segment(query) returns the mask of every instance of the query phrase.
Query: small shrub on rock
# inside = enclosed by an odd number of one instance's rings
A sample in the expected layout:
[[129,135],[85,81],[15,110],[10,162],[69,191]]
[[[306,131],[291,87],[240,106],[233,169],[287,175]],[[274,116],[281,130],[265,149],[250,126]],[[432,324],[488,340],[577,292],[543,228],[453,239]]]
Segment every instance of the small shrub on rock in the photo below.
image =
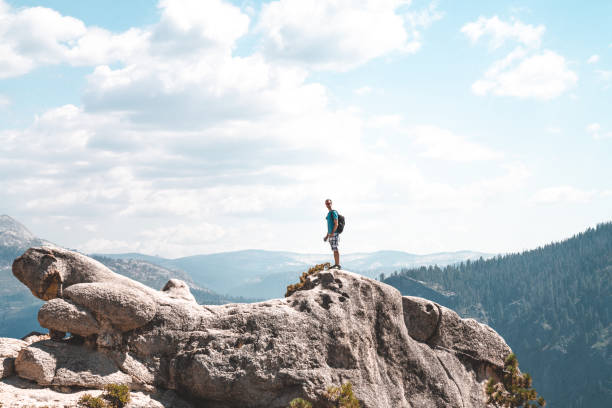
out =
[[127,385],[113,384],[109,384],[104,387],[105,392],[102,397],[107,400],[112,408],[122,408],[131,400],[129,388]]
[[349,382],[343,384],[339,387],[329,387],[324,395],[325,398],[330,402],[332,407],[343,408],[360,408],[360,402],[355,396],[352,390],[352,384]]
[[94,397],[90,394],[85,394],[79,399],[78,403],[78,407],[91,408],[108,408],[107,404],[102,398],[98,397]]
[[306,281],[308,276],[315,274],[330,267],[330,263],[328,262],[322,264],[318,264],[312,267],[306,272],[302,273],[300,277],[300,282],[287,286],[287,290],[285,296],[288,297],[303,287]]
[[312,404],[308,401],[301,398],[294,398],[290,403],[289,408],[312,408]]
[[488,402],[498,407],[511,408],[520,407],[527,408],[531,407],[536,408],[545,406],[546,402],[543,397],[537,395],[536,390],[532,388],[532,377],[527,373],[521,374],[518,368],[518,361],[515,354],[511,352],[505,360],[504,369],[504,374],[502,382],[497,382],[491,376],[486,385],[486,393],[488,397]]

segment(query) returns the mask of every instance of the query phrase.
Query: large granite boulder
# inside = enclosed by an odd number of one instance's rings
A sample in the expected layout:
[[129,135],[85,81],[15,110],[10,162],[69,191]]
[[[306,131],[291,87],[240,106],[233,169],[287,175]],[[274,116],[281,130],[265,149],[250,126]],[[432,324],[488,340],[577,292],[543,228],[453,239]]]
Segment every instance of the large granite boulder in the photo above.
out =
[[95,261],[74,252],[47,247],[30,249],[14,262],[13,272],[36,296],[49,301],[40,309],[39,322],[53,333],[73,333],[71,340],[47,340],[23,347],[15,361],[16,373],[44,385],[99,388],[110,381],[128,384],[135,390],[174,390],[193,401],[194,406],[220,407],[287,407],[292,399],[301,397],[323,407],[326,388],[351,381],[356,396],[364,407],[485,407],[484,384],[489,376],[501,376],[504,359],[511,351],[500,336],[488,327],[470,319],[462,319],[453,311],[422,298],[404,297],[393,287],[346,271],[330,270],[310,275],[301,289],[286,298],[251,304],[208,306],[197,305],[182,281],[170,281],[162,291],[153,290],[114,273]]
[[503,339],[491,328],[473,319],[463,319],[454,311],[429,300],[417,297],[403,296],[403,305],[404,321],[411,337],[418,341],[425,342],[433,348],[451,350],[455,353],[472,358],[478,361],[485,361],[495,366],[503,367],[505,358],[508,354],[509,348]]
[[51,340],[46,340],[24,347],[19,353],[15,361],[16,371],[19,377],[35,381],[40,385],[69,386],[74,386],[96,388],[102,389],[105,385],[114,383],[123,384],[132,384],[132,376],[121,371],[115,362],[105,354],[87,348]]
[[140,283],[113,272],[101,263],[93,259],[79,253],[52,246],[30,248],[13,262],[12,269],[14,276],[30,289],[33,295],[44,300],[48,300],[59,297],[63,297],[63,289],[78,283],[111,282],[117,285],[151,294],[156,291]]

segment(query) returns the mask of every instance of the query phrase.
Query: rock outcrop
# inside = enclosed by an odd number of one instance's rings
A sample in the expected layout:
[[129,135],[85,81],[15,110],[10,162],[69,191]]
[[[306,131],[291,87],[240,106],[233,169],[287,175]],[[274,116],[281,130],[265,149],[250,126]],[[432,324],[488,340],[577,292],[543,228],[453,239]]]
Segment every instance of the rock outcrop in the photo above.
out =
[[232,304],[220,306],[197,305],[184,282],[172,280],[159,292],[114,273],[96,261],[80,254],[52,247],[30,249],[13,263],[13,274],[38,297],[47,301],[40,310],[39,323],[50,330],[51,339],[11,347],[19,352],[1,352],[13,359],[16,374],[41,386],[99,388],[110,382],[128,384],[133,390],[160,395],[167,390],[174,390],[197,406],[216,407],[287,407],[292,399],[299,397],[312,401],[315,406],[324,406],[326,388],[351,381],[356,396],[365,407],[485,407],[484,384],[489,376],[501,375],[504,359],[511,351],[502,338],[490,328],[470,319],[462,319],[454,312],[426,299],[404,296],[390,286],[346,271],[330,270],[309,276],[303,287],[289,297],[252,304]]
[[14,372],[14,362],[20,350],[28,344],[21,340],[9,338],[0,338],[0,378],[10,377]]

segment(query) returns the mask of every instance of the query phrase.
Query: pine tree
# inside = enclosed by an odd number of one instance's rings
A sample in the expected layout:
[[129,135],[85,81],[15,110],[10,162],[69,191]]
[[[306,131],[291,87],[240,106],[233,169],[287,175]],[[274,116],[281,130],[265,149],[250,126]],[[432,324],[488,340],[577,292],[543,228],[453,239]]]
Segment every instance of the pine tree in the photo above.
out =
[[532,377],[527,373],[521,374],[518,365],[518,361],[515,354],[511,353],[505,360],[504,369],[504,373],[502,382],[496,382],[494,378],[490,378],[486,385],[486,392],[488,396],[488,403],[491,403],[498,407],[505,407],[509,408],[522,407],[545,407],[546,403],[543,397],[537,395],[536,391],[532,386]]

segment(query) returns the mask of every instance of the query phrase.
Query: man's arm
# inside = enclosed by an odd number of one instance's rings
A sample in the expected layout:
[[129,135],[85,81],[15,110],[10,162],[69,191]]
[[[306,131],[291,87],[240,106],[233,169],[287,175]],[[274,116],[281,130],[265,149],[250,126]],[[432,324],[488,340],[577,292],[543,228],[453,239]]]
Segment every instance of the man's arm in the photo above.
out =
[[[325,236],[324,237],[324,238],[325,243],[330,236],[329,232],[327,232]],[[328,231],[328,227],[326,224],[326,230]]]

